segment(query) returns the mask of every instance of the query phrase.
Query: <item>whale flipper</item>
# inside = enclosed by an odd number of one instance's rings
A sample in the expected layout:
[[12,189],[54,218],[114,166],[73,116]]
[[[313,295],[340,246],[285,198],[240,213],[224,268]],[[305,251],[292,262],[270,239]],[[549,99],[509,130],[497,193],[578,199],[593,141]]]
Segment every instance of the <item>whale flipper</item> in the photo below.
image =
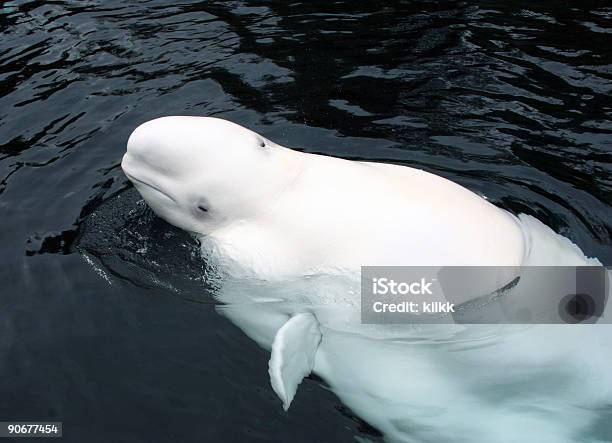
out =
[[269,366],[270,381],[273,389],[282,401],[284,410],[288,409],[303,378],[311,373],[314,365],[315,355],[321,340],[321,334],[318,321],[311,313],[301,313],[292,317],[279,329],[274,338]]

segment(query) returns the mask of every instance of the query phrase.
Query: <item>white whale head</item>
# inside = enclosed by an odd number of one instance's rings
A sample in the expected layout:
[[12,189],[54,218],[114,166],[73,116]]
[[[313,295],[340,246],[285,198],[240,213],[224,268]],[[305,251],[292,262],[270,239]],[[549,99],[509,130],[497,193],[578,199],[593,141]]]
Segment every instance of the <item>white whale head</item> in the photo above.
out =
[[296,153],[273,143],[256,133],[236,124],[217,118],[173,116],[160,118],[146,122],[134,130],[129,139],[126,152],[122,161],[122,169],[151,208],[162,218],[174,225],[191,232],[206,234],[231,221],[250,219],[271,205],[297,174],[298,162]]

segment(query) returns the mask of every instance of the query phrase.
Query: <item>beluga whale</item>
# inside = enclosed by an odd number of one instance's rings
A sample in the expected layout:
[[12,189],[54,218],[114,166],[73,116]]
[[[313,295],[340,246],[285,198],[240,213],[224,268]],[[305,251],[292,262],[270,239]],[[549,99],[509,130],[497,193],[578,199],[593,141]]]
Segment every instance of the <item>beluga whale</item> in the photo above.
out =
[[[490,371],[488,380],[509,378],[510,356],[533,365],[533,343],[546,343],[548,354],[541,358],[549,365],[566,356],[568,343],[584,346],[579,339],[540,328],[524,347],[525,328],[503,330],[510,335],[500,340],[500,328],[435,325],[397,327],[360,325],[358,275],[362,266],[496,266],[511,270],[497,278],[473,282],[480,293],[490,293],[516,279],[524,266],[545,265],[577,266],[599,264],[599,260],[587,258],[578,247],[531,216],[511,214],[450,180],[416,168],[383,163],[349,160],[297,151],[278,144],[242,126],[220,118],[171,116],[145,122],[132,132],[121,165],[126,176],[154,212],[168,222],[193,234],[201,243],[203,254],[214,258],[226,280],[216,297],[227,306],[221,311],[257,343],[271,352],[269,366],[270,384],[287,410],[304,378],[313,371],[323,378],[344,403],[394,441],[456,441],[457,432],[469,432],[474,441],[518,441],[525,426],[541,429],[555,442],[571,441],[566,435],[593,419],[588,413],[565,411],[572,419],[551,421],[546,414],[527,414],[515,397],[495,414],[477,394],[479,386],[475,371]],[[581,397],[598,398],[612,386],[609,376],[597,389],[582,385]],[[466,425],[464,404],[482,412],[483,422]],[[487,354],[478,350],[493,342],[505,345]],[[454,374],[465,386],[453,384],[452,366],[467,372]],[[550,350],[550,344],[563,342],[564,348],[555,353]],[[569,390],[558,394],[564,401],[576,392]],[[433,389],[443,389],[445,394],[431,395]],[[555,373],[570,371],[570,364]],[[466,348],[464,353],[448,352]],[[444,430],[435,424],[444,421]],[[498,427],[490,424],[499,418]]]
[[165,117],[142,124],[131,134],[122,164],[124,172],[154,211],[168,222],[186,230],[212,237],[227,254],[257,275],[275,279],[327,270],[356,269],[364,265],[521,265],[525,254],[525,240],[518,219],[472,192],[449,180],[415,168],[380,163],[353,161],[295,151],[279,145],[237,124],[217,118],[199,117]]

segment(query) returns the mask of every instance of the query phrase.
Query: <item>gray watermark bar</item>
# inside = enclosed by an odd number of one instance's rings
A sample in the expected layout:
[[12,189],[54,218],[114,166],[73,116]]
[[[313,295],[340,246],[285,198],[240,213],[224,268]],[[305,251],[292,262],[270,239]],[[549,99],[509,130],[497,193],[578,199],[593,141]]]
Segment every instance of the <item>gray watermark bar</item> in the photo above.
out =
[[0,437],[21,438],[60,438],[63,434],[63,422],[55,422],[17,421],[13,422],[5,421],[0,423]]
[[610,293],[611,271],[601,266],[546,266],[512,267],[487,266],[481,267],[459,266],[441,267],[363,266],[361,270],[361,320],[363,324],[447,323],[470,324],[577,324],[612,323],[612,308],[606,310]]

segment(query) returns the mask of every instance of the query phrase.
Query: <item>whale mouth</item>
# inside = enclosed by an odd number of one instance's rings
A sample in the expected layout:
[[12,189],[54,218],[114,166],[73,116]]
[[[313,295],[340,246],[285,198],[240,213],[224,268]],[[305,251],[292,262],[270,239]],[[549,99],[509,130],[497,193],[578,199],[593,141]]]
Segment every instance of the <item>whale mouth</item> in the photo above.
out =
[[176,203],[176,200],[171,196],[156,186],[150,183],[135,177],[124,170],[124,174],[128,177],[128,179],[134,183],[138,183],[139,184],[147,187],[153,190],[167,198]]

